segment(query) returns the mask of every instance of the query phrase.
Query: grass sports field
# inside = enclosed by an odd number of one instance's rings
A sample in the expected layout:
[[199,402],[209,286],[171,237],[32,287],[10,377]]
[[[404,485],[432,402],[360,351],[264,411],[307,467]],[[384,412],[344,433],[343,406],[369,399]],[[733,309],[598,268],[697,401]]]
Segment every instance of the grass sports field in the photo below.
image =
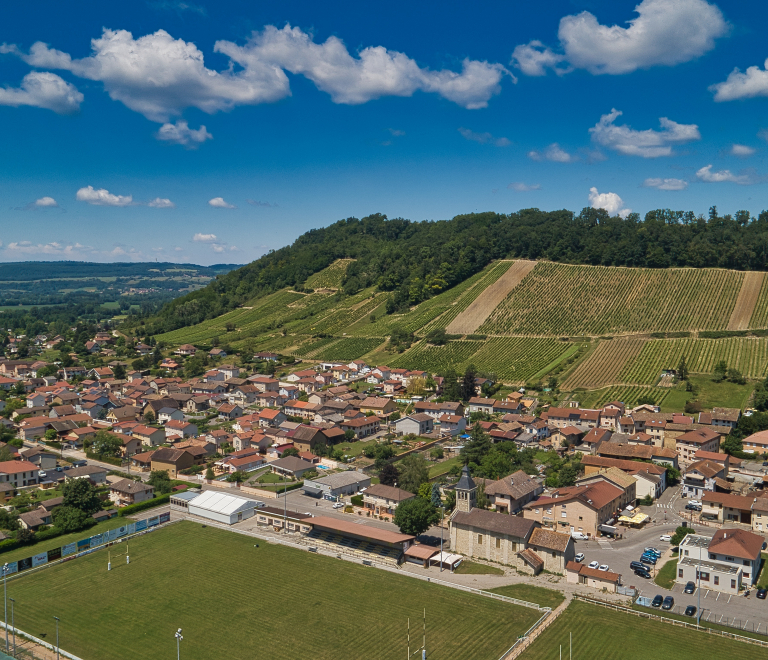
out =
[[740,660],[756,660],[765,658],[768,654],[765,648],[637,617],[581,602],[574,601],[562,615],[520,656],[522,660],[556,660],[562,644],[562,658],[569,658],[569,633],[573,634],[573,658],[595,660],[656,660],[667,657],[677,660],[698,660],[711,657],[736,657]]
[[107,552],[103,550],[8,582],[8,596],[15,599],[15,617],[18,628],[49,641],[55,636],[53,615],[60,617],[61,647],[85,659],[116,660],[175,657],[175,629],[183,628],[181,657],[242,659],[307,658],[326,660],[344,658],[401,659],[406,653],[406,622],[411,618],[412,638],[421,639],[422,611],[427,609],[427,645],[430,657],[453,657],[460,648],[462,660],[495,660],[540,616],[537,612],[380,570],[259,541],[253,538],[184,521],[130,541],[131,564],[113,560],[113,571],[106,571]]

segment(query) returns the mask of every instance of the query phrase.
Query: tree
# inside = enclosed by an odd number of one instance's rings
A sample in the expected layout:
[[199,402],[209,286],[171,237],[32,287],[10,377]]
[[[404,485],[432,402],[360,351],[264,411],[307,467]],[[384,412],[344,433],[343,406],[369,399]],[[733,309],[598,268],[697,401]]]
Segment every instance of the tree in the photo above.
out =
[[404,490],[414,493],[418,493],[421,484],[429,481],[429,470],[426,461],[422,455],[418,453],[410,454],[400,461],[400,487]]
[[685,356],[682,356],[680,361],[677,367],[677,374],[678,378],[682,381],[687,381],[689,373],[687,365]]
[[440,445],[436,445],[430,450],[430,454],[433,459],[438,460],[442,459],[444,456],[444,448]]
[[156,420],[156,416],[153,410],[150,407],[144,415],[144,419],[147,424],[153,424]]
[[82,478],[78,478],[65,481],[63,488],[63,506],[73,508],[81,511],[88,515],[98,512],[102,509],[102,502],[94,486],[88,479]]
[[461,400],[468,400],[476,395],[476,381],[477,373],[474,365],[469,365],[466,369],[460,385]]
[[205,475],[205,479],[210,481],[214,479],[215,477],[213,470],[210,466],[206,470]]
[[480,465],[480,469],[485,477],[490,479],[497,480],[509,474],[513,471],[513,466],[509,455],[493,447],[482,459]]
[[725,379],[728,368],[727,362],[725,360],[721,360],[716,363],[714,369],[712,379],[715,382],[721,382]]
[[125,366],[121,364],[118,364],[113,367],[113,372],[115,379],[120,380],[124,380],[126,377],[126,370]]
[[474,463],[480,464],[484,456],[491,450],[492,444],[490,437],[483,429],[479,423],[475,423],[470,432],[470,439],[461,450],[461,454],[464,464]]
[[425,482],[420,485],[418,492],[418,496],[426,500],[431,500],[431,496],[432,488],[430,482]]
[[458,401],[461,397],[461,389],[458,381],[458,377],[456,371],[450,368],[444,375],[442,397],[447,400],[452,401]]
[[354,431],[350,429],[347,429],[344,433],[344,441],[347,442],[351,442],[355,441],[356,437],[356,435]]
[[45,440],[50,441],[55,441],[57,438],[57,433],[55,429],[48,429],[47,431],[46,429],[44,436]]
[[122,455],[123,444],[121,440],[115,435],[104,430],[99,430],[91,441],[91,451],[95,454],[102,456],[109,456],[116,457]]
[[18,517],[16,514],[12,514],[0,507],[0,529],[12,531],[19,529],[20,525]]
[[393,486],[399,482],[400,476],[397,466],[390,462],[386,462],[379,472],[379,480],[382,485]]
[[447,338],[445,329],[441,328],[436,328],[428,333],[425,338],[428,343],[435,345],[442,346],[447,342]]
[[236,471],[231,473],[226,477],[226,481],[231,482],[241,483],[245,482],[248,478],[248,473],[241,471]]
[[481,482],[477,489],[476,494],[476,502],[477,508],[483,509],[487,509],[490,502],[488,497],[485,491],[485,483]]
[[71,506],[63,505],[53,510],[52,515],[53,522],[56,527],[64,533],[70,533],[79,531],[86,527],[89,521],[93,521],[92,517],[82,510]]
[[149,485],[153,486],[157,494],[166,494],[171,492],[172,486],[168,471],[169,470],[155,470],[150,473],[150,478],[146,481]]
[[670,542],[672,546],[678,546],[687,535],[694,533],[694,529],[690,527],[686,526],[680,526],[676,528],[674,535],[673,534]]
[[396,507],[394,518],[394,523],[400,529],[401,533],[417,536],[424,533],[433,525],[439,521],[439,514],[431,502],[420,497],[416,497],[402,502]]
[[741,439],[729,434],[724,441],[721,446],[723,450],[726,454],[733,455],[738,453],[743,450],[743,444]]
[[285,449],[282,454],[282,458],[290,457],[291,456],[298,457],[299,455],[299,450],[294,447],[290,447],[286,449]]
[[14,454],[7,444],[6,446],[0,447],[0,462],[4,462],[14,460]]
[[22,528],[17,531],[16,536],[16,541],[21,544],[28,544],[33,542],[35,538],[35,533],[31,530],[24,528]]
[[430,500],[433,506],[438,507],[442,507],[442,501],[440,493],[440,487],[437,483],[433,483],[431,489]]
[[681,473],[680,469],[672,466],[666,466],[666,481],[668,486],[674,485],[679,482],[681,477]]

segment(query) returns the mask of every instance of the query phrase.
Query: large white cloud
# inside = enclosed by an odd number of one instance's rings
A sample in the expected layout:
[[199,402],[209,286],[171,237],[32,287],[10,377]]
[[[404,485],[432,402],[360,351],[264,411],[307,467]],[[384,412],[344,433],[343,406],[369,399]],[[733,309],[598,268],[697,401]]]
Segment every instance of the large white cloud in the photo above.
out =
[[602,25],[592,13],[584,11],[577,15],[564,16],[560,21],[558,33],[562,53],[553,51],[537,41],[516,48],[513,54],[513,63],[526,75],[543,75],[546,68],[554,68],[565,61],[573,68],[585,69],[594,74],[623,74],[655,66],[672,66],[695,59],[714,48],[715,40],[728,32],[729,26],[718,7],[704,0],[643,0],[634,8],[638,16],[628,21],[628,27],[617,25]]
[[229,203],[224,200],[223,197],[216,197],[209,200],[208,203],[211,207],[225,209],[234,209],[238,207]]
[[51,110],[59,114],[72,114],[78,111],[84,95],[73,85],[65,81],[58,75],[48,72],[38,72],[34,71],[27,74],[23,79],[20,88],[0,88],[0,106],[32,106]]
[[122,207],[130,205],[133,200],[131,195],[126,196],[116,195],[111,193],[105,189],[95,189],[89,185],[78,190],[76,194],[76,199],[94,205]]
[[759,66],[750,66],[742,73],[737,67],[731,72],[725,81],[710,86],[710,91],[714,92],[714,100],[719,102],[752,98],[762,96],[768,96],[768,58],[761,69]]
[[[423,68],[405,54],[389,50],[382,46],[366,47],[353,57],[339,38],[331,37],[321,44],[315,43],[310,35],[298,28],[266,26],[261,32],[255,31],[244,46],[222,40],[215,43],[214,50],[229,57],[230,61],[225,69],[218,71],[205,66],[203,54],[195,44],[174,38],[164,29],[135,39],[129,31],[104,29],[102,36],[91,41],[92,55],[78,59],[37,41],[26,55],[13,45],[2,45],[2,52],[14,53],[33,67],[67,70],[82,78],[102,82],[109,96],[151,120],[166,124],[191,106],[210,114],[239,106],[273,102],[290,95],[290,86],[286,71],[307,77],[320,89],[329,93],[335,103],[359,104],[384,96],[409,96],[418,90],[435,93],[466,108],[483,108],[499,90],[502,76],[509,73],[501,64],[465,59],[460,72]],[[199,134],[197,139],[187,132],[182,144],[208,139],[205,134]],[[157,136],[173,136],[173,130],[165,127]]]
[[747,157],[753,155],[756,151],[756,149],[748,146],[749,145],[736,144],[735,142],[732,146],[730,151],[731,155],[742,157]]
[[618,194],[611,192],[603,193],[599,193],[596,187],[591,187],[589,193],[588,199],[592,208],[605,210],[611,215],[618,215],[624,219],[632,210],[624,207],[624,203],[622,199]]
[[53,207],[57,207],[59,206],[55,199],[49,196],[45,196],[38,199],[34,202],[34,206],[40,208]]
[[716,171],[712,171],[713,164],[710,164],[699,169],[696,173],[697,178],[704,182],[711,183],[731,182],[743,185],[749,185],[755,182],[749,175],[745,174],[737,175],[733,173],[728,169]]
[[659,120],[662,130],[658,131],[650,129],[640,131],[633,129],[626,125],[616,125],[615,121],[623,113],[613,108],[610,113],[602,116],[597,124],[589,130],[595,142],[624,154],[653,158],[673,155],[672,146],[702,139],[697,125],[693,124],[687,125],[678,123],[663,117]]

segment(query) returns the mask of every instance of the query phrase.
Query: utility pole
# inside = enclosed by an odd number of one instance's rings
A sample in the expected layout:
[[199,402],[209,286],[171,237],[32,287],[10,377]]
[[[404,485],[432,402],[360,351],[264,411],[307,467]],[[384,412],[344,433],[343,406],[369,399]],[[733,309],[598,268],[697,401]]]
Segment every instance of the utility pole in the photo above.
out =
[[5,611],[4,620],[6,644],[6,654],[9,649],[8,635],[7,616],[7,574],[9,565],[6,562],[3,567],[4,587],[4,599]]
[[16,657],[16,634],[15,630],[14,609],[15,599],[10,598],[11,603],[12,615],[12,620],[13,642],[13,656]]
[[182,630],[180,627],[175,634],[175,636],[177,643],[177,660],[180,660],[180,641],[184,638],[181,634]]
[[444,571],[443,570],[443,530],[445,506],[444,505],[440,507],[441,509],[441,534],[440,557],[440,572]]
[[60,621],[59,617],[55,616],[53,617],[56,621],[56,650],[57,660],[60,660],[59,645],[59,621]]

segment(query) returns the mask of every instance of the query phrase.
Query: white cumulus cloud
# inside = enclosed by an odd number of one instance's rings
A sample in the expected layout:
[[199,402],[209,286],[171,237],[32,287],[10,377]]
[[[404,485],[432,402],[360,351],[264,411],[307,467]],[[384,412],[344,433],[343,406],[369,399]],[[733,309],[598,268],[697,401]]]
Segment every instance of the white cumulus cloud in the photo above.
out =
[[730,73],[725,81],[711,85],[708,89],[714,93],[714,100],[720,102],[768,96],[768,58],[762,66],[750,66],[742,73],[737,67]]
[[602,116],[597,124],[589,130],[594,141],[603,146],[610,148],[627,155],[633,155],[649,158],[673,155],[672,146],[702,139],[697,125],[693,124],[687,125],[677,123],[663,116],[659,121],[662,130],[658,131],[652,129],[642,130],[635,130],[626,125],[616,125],[615,121],[623,113],[613,108],[610,113]]
[[659,190],[674,191],[684,190],[688,187],[688,183],[686,180],[674,178],[646,178],[642,186],[646,187],[655,188]]
[[198,233],[194,234],[192,241],[197,242],[202,242],[211,243],[217,241],[217,236],[212,233]]
[[78,190],[76,194],[76,199],[94,205],[123,207],[131,204],[133,200],[131,195],[125,196],[115,195],[104,189],[95,189],[89,185]]
[[731,182],[743,185],[748,185],[754,182],[748,174],[736,175],[727,169],[718,171],[712,171],[713,164],[710,164],[699,169],[696,173],[697,178],[704,182],[711,183]]
[[21,254],[38,254],[68,256],[73,257],[82,255],[83,251],[91,249],[79,243],[69,244],[65,244],[57,241],[53,241],[48,243],[39,243],[35,244],[30,241],[19,241],[10,243],[6,246],[6,250]]
[[58,75],[48,72],[30,72],[23,79],[20,88],[0,88],[0,106],[32,106],[51,110],[59,114],[67,115],[77,113],[84,98],[82,93],[73,85],[65,81]]
[[42,208],[51,207],[57,207],[59,206],[55,199],[49,196],[45,196],[38,199],[34,202],[34,206]]
[[482,144],[492,144],[498,147],[505,147],[510,145],[511,141],[505,137],[495,137],[490,133],[486,132],[482,133],[478,133],[463,127],[458,129],[459,133],[466,139],[471,141],[475,141]]
[[148,206],[152,208],[175,208],[175,204],[170,200],[171,199],[158,197],[148,202]]
[[528,157],[534,160],[539,161],[546,160],[554,162],[567,163],[576,160],[575,157],[560,147],[559,143],[551,143],[543,152],[535,151],[535,150],[528,152]]
[[221,197],[216,197],[209,200],[208,203],[211,207],[225,209],[233,209],[237,208],[236,206],[228,203]]
[[525,192],[537,190],[541,190],[541,184],[527,184],[523,182],[511,182],[506,188],[520,192]]
[[739,156],[740,157],[745,157],[753,155],[756,151],[755,149],[746,145],[738,144],[733,144],[730,151],[731,155]]
[[187,122],[179,119],[176,123],[167,123],[163,124],[156,134],[156,139],[173,144],[183,145],[189,148],[195,148],[200,144],[213,137],[202,124],[199,129],[190,129]]
[[596,16],[588,11],[563,17],[560,21],[558,33],[561,52],[556,52],[537,41],[516,48],[513,54],[513,62],[525,75],[543,75],[547,67],[562,73],[566,71],[555,67],[565,62],[573,68],[584,69],[594,74],[624,74],[654,66],[672,66],[693,60],[713,49],[716,39],[728,33],[729,26],[718,7],[704,0],[643,0],[634,9],[638,16],[626,22],[628,26],[600,24]]
[[591,207],[597,209],[603,209],[611,215],[618,215],[624,219],[632,210],[628,208],[624,208],[624,203],[621,197],[617,194],[612,192],[604,193],[599,193],[596,187],[591,187],[588,196]]

